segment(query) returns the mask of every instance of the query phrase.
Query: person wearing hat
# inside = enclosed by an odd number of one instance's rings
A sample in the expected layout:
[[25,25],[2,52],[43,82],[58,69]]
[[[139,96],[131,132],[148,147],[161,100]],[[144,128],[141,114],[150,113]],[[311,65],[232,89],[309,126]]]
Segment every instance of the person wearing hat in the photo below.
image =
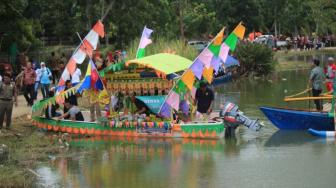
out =
[[199,87],[196,91],[194,104],[198,106],[197,107],[196,117],[204,116],[205,114],[205,117],[209,116],[212,111],[214,98],[214,94],[212,90],[208,88],[206,83],[205,82],[201,82],[200,85],[200,89]]
[[40,75],[40,81],[41,85],[42,93],[44,99],[48,97],[49,89],[49,85],[50,87],[51,82],[50,78],[52,77],[52,73],[49,68],[46,67],[44,62],[41,62]]
[[[320,65],[320,61],[318,59],[314,59],[313,62],[313,68],[310,74],[308,85],[308,88],[311,87],[313,97],[319,97],[322,91],[323,84],[324,80],[324,74],[323,69],[318,65]],[[315,99],[314,102],[316,106],[317,111],[322,111],[323,109],[322,103],[320,99]]]
[[333,57],[329,57],[328,60],[328,64],[326,72],[326,87],[328,91],[332,91],[333,89],[333,81],[335,77],[335,72],[336,68],[334,63],[334,59]]

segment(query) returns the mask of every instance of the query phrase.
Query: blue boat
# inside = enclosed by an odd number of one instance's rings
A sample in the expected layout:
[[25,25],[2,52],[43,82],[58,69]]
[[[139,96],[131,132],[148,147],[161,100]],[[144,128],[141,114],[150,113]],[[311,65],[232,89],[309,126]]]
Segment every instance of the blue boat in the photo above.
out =
[[225,83],[226,83],[232,80],[232,75],[230,74],[227,74],[217,77],[214,78],[212,85],[219,85]]
[[332,117],[329,117],[327,112],[312,112],[301,110],[296,110],[279,108],[265,107],[260,107],[260,109],[265,115],[275,126],[281,130],[307,130],[310,128],[317,130],[321,130],[328,131],[334,130],[334,121]]
[[321,131],[310,128],[309,130],[308,128],[308,132],[313,135],[315,136],[327,138],[335,138],[336,136],[336,135],[335,131],[329,131],[321,130]]

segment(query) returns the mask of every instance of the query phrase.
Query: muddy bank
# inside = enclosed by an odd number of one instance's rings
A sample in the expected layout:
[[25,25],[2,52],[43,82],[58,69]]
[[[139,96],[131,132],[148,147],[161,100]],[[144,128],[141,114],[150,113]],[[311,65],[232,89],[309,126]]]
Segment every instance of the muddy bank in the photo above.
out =
[[12,120],[12,125],[11,130],[1,129],[0,138],[1,153],[0,160],[0,187],[34,187],[36,180],[39,176],[34,170],[37,164],[50,160],[50,156],[54,156],[63,152],[65,146],[62,146],[62,143],[58,143],[59,137],[58,135],[48,135],[44,132],[32,126],[30,120],[27,118],[20,117]]

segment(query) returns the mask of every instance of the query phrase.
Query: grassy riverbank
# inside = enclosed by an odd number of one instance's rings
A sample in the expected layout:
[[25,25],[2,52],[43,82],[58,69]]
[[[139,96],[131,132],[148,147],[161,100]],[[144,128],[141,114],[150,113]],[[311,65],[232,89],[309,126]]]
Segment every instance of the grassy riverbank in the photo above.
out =
[[8,154],[0,163],[0,187],[34,187],[38,176],[34,170],[36,166],[39,162],[43,162],[48,160],[48,156],[56,154],[60,152],[60,148],[58,144],[54,143],[59,139],[48,137],[44,134],[40,132],[35,128],[31,126],[30,120],[26,119],[18,118],[13,121],[11,130],[2,129],[0,135],[0,145],[6,145],[7,150]]

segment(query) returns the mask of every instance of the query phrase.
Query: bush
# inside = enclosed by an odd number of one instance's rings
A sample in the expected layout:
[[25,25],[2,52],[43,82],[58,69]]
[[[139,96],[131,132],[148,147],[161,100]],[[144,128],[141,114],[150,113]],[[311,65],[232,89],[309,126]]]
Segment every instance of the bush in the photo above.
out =
[[273,57],[274,57],[274,53],[271,49],[264,45],[252,43],[248,43],[246,44],[242,44],[238,45],[235,53],[237,58],[240,62],[240,66],[239,71],[241,75],[247,74],[247,75],[252,73],[256,75],[256,76],[260,76],[267,75],[273,71],[276,63]]

